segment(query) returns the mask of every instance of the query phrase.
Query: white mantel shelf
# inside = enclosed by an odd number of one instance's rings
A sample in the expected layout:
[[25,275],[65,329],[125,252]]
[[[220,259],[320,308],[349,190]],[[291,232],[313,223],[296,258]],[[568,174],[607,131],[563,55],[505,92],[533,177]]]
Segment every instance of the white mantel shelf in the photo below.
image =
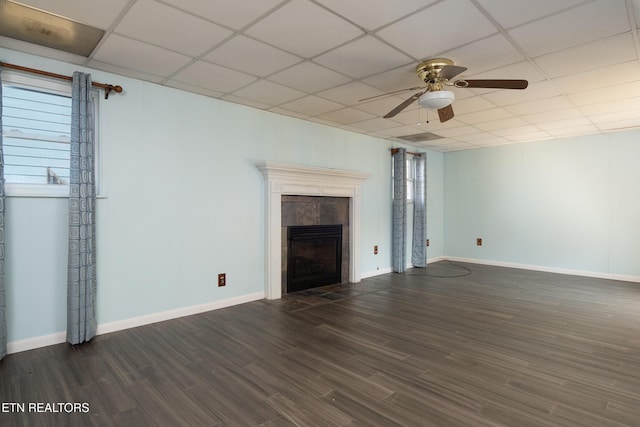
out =
[[349,282],[356,283],[360,281],[361,192],[361,185],[371,174],[352,171],[290,164],[266,162],[255,164],[264,177],[265,187],[265,293],[266,299],[279,299],[282,295],[281,230],[281,195],[295,195],[341,197],[349,197],[350,242],[349,247]]

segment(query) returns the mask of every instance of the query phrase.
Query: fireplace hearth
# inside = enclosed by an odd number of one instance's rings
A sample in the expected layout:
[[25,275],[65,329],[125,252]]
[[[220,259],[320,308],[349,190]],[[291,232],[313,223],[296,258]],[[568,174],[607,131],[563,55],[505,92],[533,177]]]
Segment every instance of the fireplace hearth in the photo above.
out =
[[342,274],[342,225],[316,225],[288,227],[287,274],[287,292],[294,292],[325,285],[340,283]]

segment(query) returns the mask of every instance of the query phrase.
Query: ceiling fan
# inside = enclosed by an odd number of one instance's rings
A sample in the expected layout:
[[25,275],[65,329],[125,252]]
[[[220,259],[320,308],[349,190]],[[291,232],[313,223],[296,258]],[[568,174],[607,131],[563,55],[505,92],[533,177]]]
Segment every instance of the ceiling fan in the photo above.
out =
[[505,79],[462,79],[451,81],[456,76],[467,70],[466,67],[454,65],[453,61],[445,58],[426,59],[416,66],[416,72],[420,79],[427,85],[423,87],[414,87],[391,93],[402,92],[412,90],[421,90],[397,106],[384,116],[384,118],[392,118],[417,100],[422,107],[426,108],[437,109],[440,121],[444,122],[454,117],[454,113],[451,104],[455,98],[453,92],[444,89],[445,85],[460,88],[484,88],[507,89],[525,89],[528,85],[527,80]]

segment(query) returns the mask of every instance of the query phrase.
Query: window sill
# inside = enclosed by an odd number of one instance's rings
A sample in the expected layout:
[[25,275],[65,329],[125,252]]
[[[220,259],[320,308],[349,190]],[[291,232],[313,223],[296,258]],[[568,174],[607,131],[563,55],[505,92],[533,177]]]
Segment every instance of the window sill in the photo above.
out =
[[[25,184],[5,183],[5,197],[18,197],[41,198],[69,198],[69,185],[33,184]],[[106,198],[106,195],[97,195],[96,198],[101,199]]]

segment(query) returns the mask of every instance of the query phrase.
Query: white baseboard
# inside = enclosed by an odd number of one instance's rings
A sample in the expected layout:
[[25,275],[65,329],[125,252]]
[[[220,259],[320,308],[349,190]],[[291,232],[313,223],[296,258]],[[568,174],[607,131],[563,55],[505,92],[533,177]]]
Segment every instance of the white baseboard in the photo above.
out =
[[389,273],[391,273],[393,268],[389,267],[387,268],[380,269],[370,272],[362,273],[361,275],[361,279],[364,279],[381,275]]
[[536,265],[516,263],[490,260],[458,257],[443,257],[443,260],[446,260],[456,262],[461,262],[494,266],[512,268],[522,269],[577,276],[597,278],[602,279],[623,281],[640,283],[640,276],[636,276],[588,271],[562,268]]
[[[100,335],[149,324],[210,311],[258,300],[264,299],[264,291],[227,299],[156,313],[97,325],[97,335]],[[53,334],[16,341],[7,342],[7,352],[11,354],[66,342],[66,332],[59,332]]]
[[427,264],[429,264],[441,261],[448,259],[447,258],[443,256],[439,256],[441,257],[430,258],[427,260]]
[[257,300],[264,298],[264,292],[257,292],[259,293],[250,294],[218,301],[213,301],[208,303],[197,305],[151,314],[98,325],[97,330],[98,335],[109,333],[168,320],[220,309]]
[[66,340],[66,332],[59,332],[53,334],[9,342],[7,344],[7,353],[11,354],[34,349],[48,346],[65,342]]
[[[392,266],[386,268],[380,269],[372,272],[362,273],[360,278],[364,279],[381,275],[386,274],[393,272]],[[443,257],[435,257],[427,259],[427,264],[440,261],[441,261],[447,258]],[[413,268],[413,266],[410,262],[406,265],[406,269]]]

